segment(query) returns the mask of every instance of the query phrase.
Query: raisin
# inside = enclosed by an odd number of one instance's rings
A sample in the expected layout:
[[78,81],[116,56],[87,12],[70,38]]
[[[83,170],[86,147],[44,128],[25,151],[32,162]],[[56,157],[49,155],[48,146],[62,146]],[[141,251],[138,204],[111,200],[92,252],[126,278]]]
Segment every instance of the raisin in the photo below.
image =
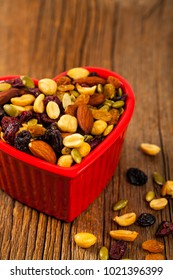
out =
[[57,123],[52,123],[48,128],[44,136],[44,140],[51,145],[54,150],[56,153],[60,153],[63,145],[62,142],[62,137],[60,132],[56,124]]
[[147,175],[141,170],[137,168],[129,168],[127,171],[126,176],[127,174],[127,178],[130,183],[134,185],[141,186],[145,184],[146,184],[146,183],[148,179]]
[[19,122],[18,118],[14,117],[6,116],[4,116],[1,121],[2,130],[5,131],[10,123],[12,124],[15,123],[19,123]]
[[103,140],[102,137],[98,136],[96,136],[94,137],[88,141],[89,145],[90,143],[91,149],[92,150],[99,145],[102,141]]
[[26,130],[24,130],[20,132],[15,136],[14,143],[14,147],[19,150],[27,152],[25,151],[28,151],[28,145],[30,141],[31,137],[31,136],[30,132]]
[[155,237],[162,237],[166,236],[170,234],[173,234],[173,223],[168,221],[162,221],[157,230],[155,235],[157,236]]
[[109,254],[111,259],[113,260],[117,260],[121,259],[124,255],[126,251],[127,247],[127,242],[123,240],[118,240],[116,241],[115,241],[110,250]]
[[136,222],[139,226],[144,227],[150,226],[154,224],[156,220],[156,219],[152,214],[148,213],[143,213],[137,218]]
[[44,104],[46,108],[46,104],[47,105],[49,101],[53,101],[59,105],[60,107],[61,103],[60,99],[56,96],[46,96],[44,100]]

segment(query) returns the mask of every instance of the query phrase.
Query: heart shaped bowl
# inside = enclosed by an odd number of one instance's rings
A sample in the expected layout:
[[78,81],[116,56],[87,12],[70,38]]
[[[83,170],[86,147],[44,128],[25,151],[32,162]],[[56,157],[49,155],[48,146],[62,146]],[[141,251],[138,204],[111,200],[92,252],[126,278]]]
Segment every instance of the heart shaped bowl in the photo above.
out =
[[[18,150],[1,140],[0,141],[0,168],[1,172],[0,179],[0,188],[15,199],[28,206],[42,212],[68,222],[72,221],[96,199],[106,186],[113,175],[119,162],[122,147],[125,137],[126,130],[133,114],[135,102],[134,94],[132,88],[125,79],[116,73],[103,68],[91,67],[84,67],[91,72],[95,72],[101,77],[106,78],[111,75],[117,78],[121,81],[123,90],[127,95],[125,109],[119,121],[113,130],[89,155],[84,158],[80,164],[76,164],[68,168],[61,167],[42,160]],[[1,77],[0,80],[7,80],[15,76],[8,76],[6,77]],[[53,79],[56,80],[59,76],[63,76],[68,72],[64,72]],[[34,80],[34,84],[38,84],[38,80]]]

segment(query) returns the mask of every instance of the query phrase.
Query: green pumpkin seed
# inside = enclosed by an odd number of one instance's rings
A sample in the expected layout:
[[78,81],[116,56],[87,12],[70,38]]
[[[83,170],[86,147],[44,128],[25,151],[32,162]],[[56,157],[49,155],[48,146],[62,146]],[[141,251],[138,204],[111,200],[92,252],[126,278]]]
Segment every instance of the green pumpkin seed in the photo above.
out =
[[3,107],[4,110],[9,116],[13,117],[17,117],[19,113],[17,109],[11,104],[5,104]]
[[106,104],[107,105],[103,105],[103,106],[98,109],[104,111],[109,111],[110,107],[110,106]]
[[148,191],[145,197],[146,201],[149,202],[154,199],[155,195],[154,191]]
[[0,83],[0,91],[5,91],[11,88],[11,84],[3,82],[4,83]]
[[123,94],[122,88],[118,88],[118,96],[122,96]]
[[114,102],[112,106],[114,108],[120,108],[124,106],[125,102],[123,100],[119,100],[115,102]]
[[24,86],[28,88],[34,88],[35,86],[33,81],[30,77],[26,76],[20,76],[20,77],[22,81]]
[[160,173],[156,172],[153,173],[153,178],[155,182],[159,185],[163,185],[165,183],[165,179],[164,178]]
[[106,99],[104,103],[104,105],[108,105],[110,107],[113,105],[114,101]]
[[108,249],[104,246],[102,247],[101,248],[99,252],[99,259],[102,260],[108,260],[109,256],[109,254]]
[[121,199],[123,200],[119,200],[118,203],[117,201],[113,207],[113,210],[116,211],[120,210],[126,207],[126,206],[128,202],[129,201],[125,199]]
[[78,150],[74,148],[73,148],[71,152],[71,155],[74,161],[79,164],[82,160],[82,158]]

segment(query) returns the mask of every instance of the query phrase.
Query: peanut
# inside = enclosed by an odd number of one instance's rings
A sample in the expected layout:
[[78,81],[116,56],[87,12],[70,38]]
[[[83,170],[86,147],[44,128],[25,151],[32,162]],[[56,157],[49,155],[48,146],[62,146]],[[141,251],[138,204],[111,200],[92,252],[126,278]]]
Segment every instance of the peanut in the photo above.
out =
[[75,67],[77,68],[73,68],[69,70],[68,69],[67,75],[71,78],[75,80],[76,79],[83,78],[88,76],[90,72],[86,69],[81,67]]
[[110,236],[113,238],[118,240],[133,241],[137,238],[138,234],[139,233],[135,231],[125,230],[113,230],[111,231],[110,232]]
[[39,94],[35,100],[34,103],[33,108],[34,112],[39,113],[43,113],[44,111],[44,104],[43,99],[44,101],[45,95],[43,94]]
[[27,106],[33,104],[34,100],[35,102],[35,97],[31,94],[25,94],[19,97],[17,97],[11,98],[11,103],[15,105],[22,106]]
[[145,197],[146,201],[149,202],[154,199],[155,195],[154,191],[148,191]]
[[150,205],[151,208],[155,210],[159,210],[164,209],[167,204],[168,204],[168,200],[165,198],[159,198],[151,200]]
[[121,226],[128,226],[132,224],[136,221],[136,214],[132,212],[131,213],[127,213],[120,216],[115,216],[115,218],[113,220]]
[[82,94],[93,95],[95,93],[97,86],[96,85],[91,87],[83,87],[78,84],[76,84],[76,88],[79,93]]
[[49,118],[53,119],[57,119],[59,117],[60,113],[60,109],[57,103],[53,101],[49,101],[46,107],[46,111],[48,116],[49,116]]
[[160,147],[154,144],[144,143],[143,142],[140,146],[141,150],[146,154],[150,155],[154,155],[153,156],[158,154],[160,151]]
[[47,78],[46,78],[39,80],[38,85],[38,86],[41,92],[45,94],[46,95],[54,95],[56,93],[57,89],[57,84],[54,80]]
[[57,123],[58,126],[60,130],[64,132],[68,132],[72,133],[76,132],[78,125],[77,118],[68,114],[64,114],[66,115],[61,116],[58,122]]
[[81,134],[77,133],[74,133],[74,134],[67,136],[63,139],[63,144],[65,147],[72,148],[77,148],[81,146],[84,140],[84,138]]
[[84,232],[80,232],[80,233],[75,234],[74,239],[75,243],[79,246],[83,248],[88,248],[95,244],[97,240],[96,236],[91,233]]

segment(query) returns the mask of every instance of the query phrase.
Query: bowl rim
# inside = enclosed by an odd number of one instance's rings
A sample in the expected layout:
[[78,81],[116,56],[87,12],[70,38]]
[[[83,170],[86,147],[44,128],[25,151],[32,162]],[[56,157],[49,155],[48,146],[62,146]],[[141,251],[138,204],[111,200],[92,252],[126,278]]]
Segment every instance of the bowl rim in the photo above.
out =
[[[105,68],[90,66],[80,66],[92,72],[97,72],[101,77],[105,78],[110,75],[115,77],[120,80],[125,91],[127,95],[126,104],[124,112],[120,119],[111,133],[106,137],[104,141],[99,144],[92,152],[84,158],[80,164],[76,164],[72,166],[67,168],[58,166],[37,158],[24,152],[17,150],[13,147],[1,140],[0,141],[0,150],[16,159],[21,161],[24,163],[39,169],[61,176],[68,178],[73,178],[80,174],[108,149],[117,139],[127,127],[133,114],[134,110],[135,102],[135,98],[134,93],[130,85],[125,78],[115,72],[112,71]],[[0,81],[16,78],[21,76],[19,75],[11,75],[7,76],[0,77]],[[61,73],[53,78],[51,79],[55,80],[61,76],[67,75],[68,70]],[[33,78],[34,83],[37,85],[39,83],[37,79]]]

